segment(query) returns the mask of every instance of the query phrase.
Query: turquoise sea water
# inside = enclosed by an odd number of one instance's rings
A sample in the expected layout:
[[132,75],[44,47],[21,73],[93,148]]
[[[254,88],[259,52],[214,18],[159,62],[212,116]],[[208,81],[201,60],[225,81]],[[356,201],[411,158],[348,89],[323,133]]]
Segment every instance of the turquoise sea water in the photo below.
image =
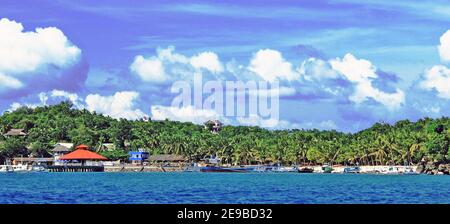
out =
[[0,203],[450,203],[450,176],[433,176],[421,175],[417,176],[385,175],[325,174],[271,173],[128,173],[5,173],[0,175]]

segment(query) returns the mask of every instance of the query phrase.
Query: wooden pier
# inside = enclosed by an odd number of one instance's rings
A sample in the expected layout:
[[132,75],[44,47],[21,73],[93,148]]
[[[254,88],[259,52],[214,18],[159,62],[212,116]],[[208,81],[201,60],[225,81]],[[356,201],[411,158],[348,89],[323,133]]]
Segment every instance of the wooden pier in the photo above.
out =
[[68,166],[60,165],[58,166],[48,166],[47,168],[49,172],[104,172],[104,166]]

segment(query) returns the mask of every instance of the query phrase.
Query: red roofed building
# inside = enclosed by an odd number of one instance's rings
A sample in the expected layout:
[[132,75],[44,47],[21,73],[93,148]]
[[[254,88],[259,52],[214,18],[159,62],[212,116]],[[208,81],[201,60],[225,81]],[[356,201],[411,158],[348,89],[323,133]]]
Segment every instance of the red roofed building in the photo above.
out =
[[59,160],[67,160],[67,161],[71,160],[75,160],[79,161],[84,165],[86,161],[95,161],[108,160],[107,158],[94,152],[88,150],[88,146],[84,145],[80,145],[76,147],[76,150],[70,153],[64,155],[59,158]]

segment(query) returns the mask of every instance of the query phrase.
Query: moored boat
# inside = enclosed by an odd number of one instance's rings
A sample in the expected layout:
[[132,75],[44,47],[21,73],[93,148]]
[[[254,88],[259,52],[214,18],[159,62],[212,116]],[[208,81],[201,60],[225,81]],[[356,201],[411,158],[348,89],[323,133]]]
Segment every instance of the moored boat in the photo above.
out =
[[314,169],[310,167],[302,167],[298,169],[298,172],[301,173],[313,173]]
[[200,172],[246,172],[248,171],[244,168],[238,167],[227,167],[215,166],[208,165],[204,166],[201,166],[200,168]]
[[0,173],[5,173],[14,172],[14,171],[11,165],[0,165]]
[[356,166],[357,167],[345,167],[343,171],[345,173],[360,173],[361,171],[360,167]]
[[324,164],[322,167],[322,172],[325,173],[332,173],[333,169],[331,165],[327,164]]
[[274,165],[270,171],[275,172],[298,172],[298,168],[296,166],[292,166],[288,167],[280,165],[276,165],[275,167]]

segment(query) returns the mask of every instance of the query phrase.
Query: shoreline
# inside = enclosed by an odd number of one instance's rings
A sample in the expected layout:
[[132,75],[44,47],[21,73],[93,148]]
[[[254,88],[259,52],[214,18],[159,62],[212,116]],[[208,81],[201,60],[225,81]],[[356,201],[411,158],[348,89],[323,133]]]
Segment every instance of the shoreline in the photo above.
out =
[[[186,167],[182,166],[176,166],[164,167],[152,165],[139,166],[133,165],[126,165],[122,166],[104,166],[104,172],[115,172],[119,173],[124,172],[184,172]],[[359,166],[360,170],[360,174],[373,173],[380,171],[389,170],[389,168],[393,168],[396,171],[404,172],[406,168],[416,171],[418,166],[417,165],[411,166],[399,166],[401,165],[393,166],[379,165],[377,166]],[[332,173],[344,173],[344,169],[348,166],[333,166],[333,170]],[[313,173],[323,173],[322,166],[315,165],[317,166],[307,166],[314,169]]]

